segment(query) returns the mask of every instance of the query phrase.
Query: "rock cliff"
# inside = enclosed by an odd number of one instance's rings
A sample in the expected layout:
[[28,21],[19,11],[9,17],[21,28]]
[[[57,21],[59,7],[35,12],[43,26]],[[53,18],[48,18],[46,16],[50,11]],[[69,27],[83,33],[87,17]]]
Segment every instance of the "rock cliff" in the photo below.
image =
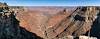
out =
[[3,4],[0,4],[0,39],[42,39],[42,38],[38,36],[34,33],[27,31],[25,28],[21,27],[20,27],[19,23],[21,22],[17,20],[15,14],[15,12],[10,10],[8,5],[7,7],[5,4],[1,5]]

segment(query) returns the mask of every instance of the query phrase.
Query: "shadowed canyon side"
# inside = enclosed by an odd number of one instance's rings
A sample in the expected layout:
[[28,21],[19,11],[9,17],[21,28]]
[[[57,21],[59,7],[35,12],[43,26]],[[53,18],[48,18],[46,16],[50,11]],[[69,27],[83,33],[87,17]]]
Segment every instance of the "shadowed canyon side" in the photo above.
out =
[[[98,7],[92,6],[80,7],[82,6],[78,7],[70,7],[54,6],[50,7],[52,6],[44,6],[38,7],[40,6],[36,7],[32,6],[33,7],[17,6],[9,6],[5,3],[1,3],[0,8],[0,27],[1,25],[0,30],[0,39],[72,39],[70,38],[75,39],[81,39],[82,36],[91,36],[90,39],[92,36],[95,37],[100,38],[99,30],[100,30],[99,24],[100,20],[99,22],[100,8]],[[80,38],[77,38],[78,37]]]
[[[100,12],[99,12],[97,15],[97,18],[93,23],[91,30],[90,35],[98,38],[99,39],[100,39]],[[100,11],[100,9],[100,8],[98,8],[99,10]]]
[[24,28],[19,25],[20,21],[17,20],[15,15],[14,11],[11,11],[8,6],[5,5],[1,6],[0,7],[0,39],[44,39],[38,36],[34,33],[28,31]]

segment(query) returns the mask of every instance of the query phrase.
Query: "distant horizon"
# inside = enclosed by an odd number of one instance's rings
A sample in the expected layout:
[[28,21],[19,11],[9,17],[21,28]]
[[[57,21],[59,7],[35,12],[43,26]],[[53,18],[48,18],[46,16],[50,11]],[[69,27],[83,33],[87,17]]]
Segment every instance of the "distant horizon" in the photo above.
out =
[[4,2],[8,4],[10,6],[100,6],[100,0],[0,0],[0,2],[4,3]]

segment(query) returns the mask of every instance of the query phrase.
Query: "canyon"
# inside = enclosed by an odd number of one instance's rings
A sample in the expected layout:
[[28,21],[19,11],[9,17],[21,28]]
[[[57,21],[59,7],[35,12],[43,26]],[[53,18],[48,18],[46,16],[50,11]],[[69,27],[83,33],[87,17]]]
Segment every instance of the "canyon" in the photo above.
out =
[[59,6],[32,6],[28,7],[22,6],[23,7],[19,6],[8,6],[8,5],[4,3],[5,4],[0,4],[0,26],[1,24],[0,31],[1,29],[0,34],[1,35],[0,38],[3,39],[61,39],[59,38],[63,39],[63,36],[66,39],[67,39],[67,36],[72,36],[77,39],[77,37],[82,36],[91,36],[95,37],[100,38],[100,34],[99,31],[100,33],[99,29],[100,31],[99,27],[100,29],[99,25],[100,21],[99,22],[100,16],[99,18],[100,12],[100,8],[95,6],[91,6],[81,7],[83,6],[75,7]]

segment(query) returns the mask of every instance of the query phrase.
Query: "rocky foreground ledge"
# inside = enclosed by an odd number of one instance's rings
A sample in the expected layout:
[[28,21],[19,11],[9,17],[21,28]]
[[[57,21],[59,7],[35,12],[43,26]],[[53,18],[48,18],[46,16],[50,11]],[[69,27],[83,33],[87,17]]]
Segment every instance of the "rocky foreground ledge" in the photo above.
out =
[[0,39],[44,39],[38,36],[34,33],[27,31],[25,28],[21,27],[20,27],[19,23],[21,22],[17,20],[16,17],[16,12],[12,10],[9,6],[6,5],[6,3],[2,4],[4,3],[0,3]]
[[[93,39],[99,38],[100,38],[100,32],[99,34],[100,30],[99,32],[100,28],[99,25],[100,21],[99,23],[100,8],[98,7],[91,6],[83,7],[75,7],[63,8],[47,7],[35,8],[31,7],[30,9],[26,7],[21,7],[9,6],[5,3],[1,3],[0,6],[0,27],[1,25],[0,30],[0,39],[44,39],[42,38],[47,39],[67,39],[68,36],[72,36],[73,39],[75,38],[77,39],[81,39],[80,36],[92,36],[95,38]],[[94,38],[90,38],[92,39]],[[77,38],[78,37],[80,38]]]

